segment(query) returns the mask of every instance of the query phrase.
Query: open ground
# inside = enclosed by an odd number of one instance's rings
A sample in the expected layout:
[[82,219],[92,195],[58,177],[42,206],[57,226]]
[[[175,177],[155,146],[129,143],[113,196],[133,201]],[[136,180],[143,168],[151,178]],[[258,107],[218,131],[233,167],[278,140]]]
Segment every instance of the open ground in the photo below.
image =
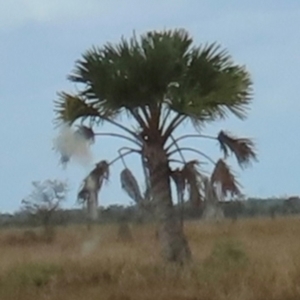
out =
[[130,224],[134,241],[124,242],[117,239],[118,225],[99,225],[89,232],[84,226],[73,226],[58,228],[55,240],[50,243],[43,242],[22,229],[2,229],[0,233],[0,299],[6,300],[53,299],[57,300],[102,299],[142,300],[147,299],[183,299],[194,300],[199,299],[242,300],[300,300],[300,218],[294,217],[269,219],[247,219],[234,222],[225,220],[217,224],[204,223],[199,221],[187,222],[184,227],[190,243],[194,258],[191,264],[183,267],[163,264],[159,254],[159,245],[156,239],[154,225],[142,225]]

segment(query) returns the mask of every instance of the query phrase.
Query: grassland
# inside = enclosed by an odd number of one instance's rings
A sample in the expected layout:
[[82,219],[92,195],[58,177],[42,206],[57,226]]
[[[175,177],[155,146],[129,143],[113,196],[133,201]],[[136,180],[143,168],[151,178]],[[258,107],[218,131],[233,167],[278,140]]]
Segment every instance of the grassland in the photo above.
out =
[[133,300],[156,299],[177,300],[181,299],[192,300],[200,299],[207,300],[300,300],[300,218],[278,218],[273,220],[265,219],[240,220],[234,223],[227,221],[217,224],[194,222],[186,223],[186,232],[193,252],[194,260],[190,265],[179,267],[164,265],[159,256],[159,246],[154,233],[154,227],[147,225],[140,226],[132,225],[133,241],[126,243],[117,240],[117,226],[98,226],[90,233],[83,227],[59,228],[55,241],[49,244],[39,241],[28,242],[22,230],[13,230],[3,229],[0,233],[0,299],[6,300],[15,299],[30,300],[34,299],[77,300],[86,299]]

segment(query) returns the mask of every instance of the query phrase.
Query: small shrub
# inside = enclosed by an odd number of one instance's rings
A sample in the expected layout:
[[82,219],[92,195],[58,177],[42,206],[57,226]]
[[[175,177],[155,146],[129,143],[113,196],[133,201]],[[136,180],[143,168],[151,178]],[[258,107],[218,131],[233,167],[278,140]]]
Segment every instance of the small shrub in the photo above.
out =
[[8,286],[13,288],[17,288],[21,286],[26,286],[33,287],[31,286],[40,287],[47,285],[53,277],[61,273],[62,269],[58,266],[53,264],[28,263],[28,264],[19,265],[9,271],[4,277],[1,282],[1,285]]
[[228,238],[224,238],[216,242],[209,257],[205,260],[205,266],[213,269],[214,268],[221,270],[228,271],[226,270],[231,269],[245,266],[248,260],[248,258],[243,246],[239,241]]

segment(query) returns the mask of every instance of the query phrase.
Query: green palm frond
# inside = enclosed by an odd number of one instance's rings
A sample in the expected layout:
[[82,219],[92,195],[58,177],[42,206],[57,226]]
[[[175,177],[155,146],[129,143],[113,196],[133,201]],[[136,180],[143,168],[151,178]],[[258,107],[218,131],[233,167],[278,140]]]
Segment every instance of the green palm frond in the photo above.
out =
[[[165,103],[168,108],[189,118],[196,126],[204,122],[226,117],[229,111],[240,118],[246,117],[247,107],[251,100],[251,81],[248,73],[243,66],[235,65],[228,53],[215,43],[205,45],[201,47],[192,47],[193,40],[185,30],[180,29],[157,32],[149,32],[143,35],[139,39],[134,35],[129,39],[122,38],[120,42],[116,44],[108,43],[101,47],[93,47],[84,53],[81,59],[77,61],[75,68],[69,78],[73,82],[79,83],[80,89],[78,94],[79,100],[70,99],[75,96],[68,95],[69,101],[66,100],[66,94],[61,94],[65,104],[63,108],[59,113],[65,120],[72,121],[78,116],[92,116],[105,113],[113,114],[125,110],[131,114],[137,108],[155,108],[155,115],[162,115],[156,111],[162,108],[161,104]],[[61,110],[61,98],[59,102]]]
[[248,104],[250,104],[252,91],[251,88],[252,83],[249,75],[245,68],[234,64],[227,51],[221,50],[219,45],[214,43],[200,48],[195,48],[190,52],[188,64],[180,82],[169,91],[170,105],[175,111],[189,116],[195,124],[226,117],[229,111],[241,119],[245,118]]
[[55,108],[54,110],[57,116],[55,121],[58,123],[63,122],[67,123],[71,125],[78,119],[83,119],[90,118],[95,120],[100,117],[99,111],[91,105],[87,104],[83,99],[78,96],[73,95],[63,92],[59,93],[59,98],[55,102]]
[[106,119],[112,119],[121,112],[119,111],[110,109],[106,107],[99,106],[99,104],[89,102],[84,96],[80,95],[72,95],[68,93],[62,92],[58,94],[58,99],[54,101],[55,105],[55,109],[54,110],[56,114],[56,118],[55,120],[58,124],[62,122],[72,125],[78,119],[82,121],[89,119],[91,123],[97,122],[97,123]]
[[82,94],[88,99],[89,103],[96,103],[101,106],[109,107],[110,109],[131,108],[147,105],[153,105],[153,103],[162,102],[166,93],[169,83],[178,80],[184,70],[187,59],[187,54],[192,41],[188,34],[185,30],[173,30],[175,31],[155,32],[150,32],[142,36],[139,41],[134,35],[128,42],[123,38],[120,43],[114,45],[109,43],[100,48],[94,47],[85,53],[79,61],[78,59],[74,72],[68,77],[71,81],[83,84],[83,89]]

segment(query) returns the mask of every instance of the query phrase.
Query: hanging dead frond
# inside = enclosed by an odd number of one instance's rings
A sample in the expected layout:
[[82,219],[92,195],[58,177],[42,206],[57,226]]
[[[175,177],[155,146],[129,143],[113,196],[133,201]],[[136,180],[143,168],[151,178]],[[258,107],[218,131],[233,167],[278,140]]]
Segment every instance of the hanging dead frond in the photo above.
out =
[[135,203],[140,204],[141,204],[143,200],[138,183],[136,179],[132,173],[128,168],[126,168],[121,172],[120,177],[122,187],[129,196]]
[[204,194],[205,202],[208,204],[215,204],[218,202],[218,198],[215,191],[214,186],[214,185],[211,179],[207,177],[205,177],[204,179],[203,177]]
[[228,192],[229,193],[233,196],[234,195],[240,195],[241,193],[239,189],[239,185],[240,185],[231,171],[228,165],[221,159],[219,159],[215,167],[211,176],[211,180],[212,184],[219,183],[221,184],[221,189],[224,196],[226,196]]
[[109,169],[109,164],[107,161],[103,160],[97,163],[95,169],[91,172],[97,176],[98,178],[98,182],[99,186],[98,189],[100,189],[102,185],[103,181],[104,181],[108,182],[110,174]]
[[182,205],[184,201],[184,192],[186,188],[186,180],[182,171],[178,168],[174,170],[172,170],[170,175],[174,182],[176,187],[178,202]]
[[198,207],[201,205],[203,196],[202,198],[201,192],[203,189],[203,181],[202,183],[203,176],[198,169],[199,163],[196,159],[191,161],[187,162],[184,166],[182,170],[183,175],[186,181],[186,184],[188,188],[189,192],[189,198],[190,204],[194,207]]
[[177,195],[177,200],[180,206],[180,222],[181,226],[183,226],[184,218],[184,192],[186,188],[186,180],[184,177],[182,170],[181,171],[178,167],[177,169],[173,170],[170,171],[170,175],[174,182],[176,187]]
[[218,136],[217,138],[220,144],[221,149],[224,153],[225,158],[229,155],[229,151],[233,152],[236,157],[239,164],[242,168],[243,168],[250,164],[252,159],[253,160],[257,160],[256,155],[254,148],[254,144],[250,139],[244,138],[236,138],[227,133],[223,131],[221,131]]
[[94,193],[98,194],[101,188],[104,181],[108,181],[109,179],[109,165],[107,161],[103,160],[96,164],[96,166],[83,181],[82,186],[78,193],[78,199],[80,202],[84,202],[89,200],[92,193]]
[[76,134],[81,137],[85,139],[85,140],[91,144],[93,144],[95,141],[95,134],[93,130],[89,127],[82,125],[81,124],[75,132],[75,134]]

